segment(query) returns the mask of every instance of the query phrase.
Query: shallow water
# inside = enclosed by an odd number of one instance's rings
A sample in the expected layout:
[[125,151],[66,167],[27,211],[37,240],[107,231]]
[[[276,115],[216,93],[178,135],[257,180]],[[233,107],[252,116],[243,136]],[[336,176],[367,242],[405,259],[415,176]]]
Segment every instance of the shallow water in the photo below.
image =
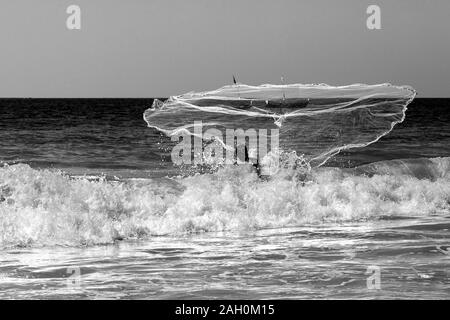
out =
[[[409,299],[413,298],[448,299],[450,292],[450,244],[449,234],[450,222],[448,218],[412,218],[362,223],[262,230],[251,232],[212,233],[179,237],[157,237],[149,241],[120,242],[113,245],[84,248],[9,249],[0,254],[0,273],[2,278],[0,298],[65,299],[129,299],[251,299],[308,298]],[[379,270],[379,289],[370,277]]]

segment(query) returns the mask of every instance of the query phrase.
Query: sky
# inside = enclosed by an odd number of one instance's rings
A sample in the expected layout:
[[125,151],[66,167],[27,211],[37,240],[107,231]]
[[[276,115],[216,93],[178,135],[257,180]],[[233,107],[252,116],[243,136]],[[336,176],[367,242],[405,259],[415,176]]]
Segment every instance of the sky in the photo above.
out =
[[[282,75],[286,83],[326,83],[332,85],[363,83],[371,84],[388,82],[398,85],[410,85],[418,91],[418,97],[450,97],[450,1],[446,0],[313,0],[126,0],[16,0],[0,2],[0,97],[165,97],[192,91],[212,90],[231,83],[233,73],[239,82],[256,85],[266,83],[279,84]],[[381,30],[370,30],[366,27],[367,7],[373,3],[381,8]],[[70,30],[66,27],[67,9],[71,4],[81,7],[81,30]]]

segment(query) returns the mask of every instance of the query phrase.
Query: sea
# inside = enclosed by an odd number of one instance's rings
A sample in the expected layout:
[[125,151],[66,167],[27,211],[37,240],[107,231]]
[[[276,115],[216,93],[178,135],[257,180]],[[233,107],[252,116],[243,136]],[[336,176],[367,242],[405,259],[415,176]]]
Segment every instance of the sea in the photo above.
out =
[[147,126],[142,113],[152,105],[153,99],[0,99],[0,299],[448,299],[450,295],[450,99],[417,98],[408,107],[405,120],[378,141],[370,145],[341,152],[322,166],[311,171],[307,180],[299,181],[276,176],[262,180],[250,165],[227,166],[212,172],[187,173],[170,161],[166,136]]

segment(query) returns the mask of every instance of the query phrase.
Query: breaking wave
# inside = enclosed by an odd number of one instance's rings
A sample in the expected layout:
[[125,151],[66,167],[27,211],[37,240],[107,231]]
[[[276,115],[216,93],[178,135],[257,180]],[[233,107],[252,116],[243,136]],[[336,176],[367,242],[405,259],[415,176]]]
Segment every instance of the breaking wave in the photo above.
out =
[[433,214],[448,214],[450,209],[450,158],[385,161],[354,169],[322,168],[313,169],[301,180],[293,179],[289,170],[278,173],[269,180],[261,180],[250,166],[231,166],[220,169],[216,173],[185,177],[157,179],[135,179],[112,181],[102,178],[72,177],[60,171],[44,169],[39,170],[23,164],[0,167],[0,248],[23,246],[74,246],[112,243],[121,239],[147,239],[157,235],[174,235],[201,232],[253,230],[264,228],[275,228],[327,223],[337,223],[376,219],[393,216],[413,216]]

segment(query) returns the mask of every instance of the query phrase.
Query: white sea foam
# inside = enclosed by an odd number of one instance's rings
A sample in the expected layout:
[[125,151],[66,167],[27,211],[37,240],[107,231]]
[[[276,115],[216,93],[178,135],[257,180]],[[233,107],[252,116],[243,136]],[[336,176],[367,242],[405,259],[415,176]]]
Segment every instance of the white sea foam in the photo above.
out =
[[27,165],[21,164],[0,167],[0,247],[65,245],[72,246],[111,243],[118,239],[149,238],[156,235],[172,235],[196,232],[233,231],[296,226],[308,224],[337,223],[384,218],[395,216],[419,216],[433,214],[448,214],[450,210],[450,178],[449,169],[450,157],[396,162],[384,162],[351,170],[324,168],[312,170],[303,180],[292,179],[293,174],[289,170],[281,171],[266,181],[259,179],[250,166],[233,166],[221,169],[215,173],[181,178],[152,180],[144,179],[109,182],[104,179],[74,179],[59,171],[33,169]]

